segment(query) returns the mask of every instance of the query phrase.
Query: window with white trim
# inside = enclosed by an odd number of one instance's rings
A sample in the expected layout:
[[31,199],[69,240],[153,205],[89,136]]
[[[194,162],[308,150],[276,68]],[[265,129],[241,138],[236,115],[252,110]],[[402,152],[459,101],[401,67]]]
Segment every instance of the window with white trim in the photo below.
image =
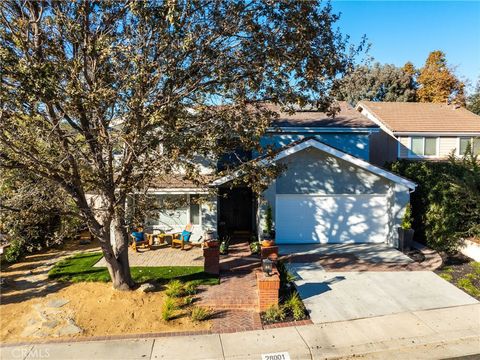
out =
[[422,156],[433,157],[438,155],[438,137],[411,137],[411,141],[410,152],[412,157],[418,156]]
[[480,138],[478,137],[463,137],[459,138],[459,155],[464,155],[467,149],[469,143],[471,145],[471,149],[474,155],[479,155],[480,157]]

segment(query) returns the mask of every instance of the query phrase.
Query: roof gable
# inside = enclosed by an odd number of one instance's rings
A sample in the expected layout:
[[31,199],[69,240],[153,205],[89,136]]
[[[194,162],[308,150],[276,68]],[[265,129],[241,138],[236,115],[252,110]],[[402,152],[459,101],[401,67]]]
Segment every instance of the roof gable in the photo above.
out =
[[[386,170],[371,164],[363,160],[343,152],[319,141],[313,138],[308,138],[301,141],[288,145],[270,157],[264,157],[252,161],[257,161],[261,164],[266,164],[280,160],[300,151],[308,148],[313,147],[326,153],[380,176],[398,184],[403,185],[413,190],[416,188],[416,184],[411,181]],[[211,185],[216,186],[221,185],[243,175],[242,170],[238,170],[230,175],[225,176],[214,181]]]
[[451,105],[436,103],[383,102],[361,101],[356,106],[357,110],[364,110],[375,118],[376,122],[384,126],[392,132],[430,132],[435,133],[439,132],[452,133],[480,133],[480,117],[464,108]]

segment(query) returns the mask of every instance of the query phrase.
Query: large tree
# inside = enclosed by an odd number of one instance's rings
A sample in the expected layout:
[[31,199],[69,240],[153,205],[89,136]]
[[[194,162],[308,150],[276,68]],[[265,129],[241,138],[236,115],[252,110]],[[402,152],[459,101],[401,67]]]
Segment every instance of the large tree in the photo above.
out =
[[403,69],[389,64],[383,65],[379,63],[371,65],[364,65],[358,66],[347,75],[338,81],[334,93],[338,100],[345,100],[352,104],[356,104],[359,100],[382,101],[415,101],[415,83],[414,79],[415,71],[408,63]]
[[[334,78],[342,74],[351,64],[351,54],[343,37],[332,28],[338,16],[332,13],[331,5],[313,1],[181,1],[78,1],[74,2],[11,0],[1,2],[0,37],[1,88],[0,159],[2,168],[13,168],[39,176],[62,188],[73,200],[82,218],[100,243],[115,289],[129,289],[133,286],[128,263],[128,237],[125,216],[126,197],[134,191],[148,186],[151,179],[170,176],[180,171],[184,177],[202,184],[206,181],[200,174],[196,159],[201,156],[215,162],[220,155],[237,148],[251,149],[258,146],[258,140],[275,114],[262,107],[262,102],[269,101],[282,105],[307,104],[324,108],[329,104],[328,91]],[[87,193],[95,193],[102,200],[95,205],[88,201]],[[262,169],[253,169],[257,178]],[[109,236],[112,227],[116,236]]]
[[448,101],[453,101],[463,105],[465,104],[464,91],[464,83],[458,79],[448,65],[445,54],[441,51],[437,50],[430,53],[422,69],[420,69],[417,80],[419,84],[419,88],[417,92],[418,102],[425,102],[444,103]]

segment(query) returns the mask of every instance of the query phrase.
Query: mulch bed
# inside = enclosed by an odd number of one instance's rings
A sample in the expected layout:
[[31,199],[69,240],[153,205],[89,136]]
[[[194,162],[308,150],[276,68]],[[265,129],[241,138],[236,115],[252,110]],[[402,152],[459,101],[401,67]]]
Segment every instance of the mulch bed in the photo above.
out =
[[[435,272],[440,276],[478,300],[480,300],[480,278],[479,263],[475,263],[472,259],[458,252],[453,254],[440,253],[443,260],[443,265]],[[470,291],[462,286],[462,279],[464,282],[466,278],[471,283]]]
[[412,250],[406,251],[405,250],[404,254],[409,257],[414,261],[420,263],[424,261],[425,260],[425,256],[424,255],[420,250],[416,249],[410,249]]

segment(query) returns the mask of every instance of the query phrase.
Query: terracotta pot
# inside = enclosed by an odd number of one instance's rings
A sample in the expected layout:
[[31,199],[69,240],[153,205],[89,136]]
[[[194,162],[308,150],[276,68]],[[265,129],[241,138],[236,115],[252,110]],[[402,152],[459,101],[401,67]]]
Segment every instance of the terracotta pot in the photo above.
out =
[[273,240],[263,240],[261,243],[262,247],[270,247],[275,245],[275,241]]
[[217,248],[219,246],[219,242],[216,240],[207,240],[209,241],[205,241],[205,244],[208,246],[206,247],[213,248]]

